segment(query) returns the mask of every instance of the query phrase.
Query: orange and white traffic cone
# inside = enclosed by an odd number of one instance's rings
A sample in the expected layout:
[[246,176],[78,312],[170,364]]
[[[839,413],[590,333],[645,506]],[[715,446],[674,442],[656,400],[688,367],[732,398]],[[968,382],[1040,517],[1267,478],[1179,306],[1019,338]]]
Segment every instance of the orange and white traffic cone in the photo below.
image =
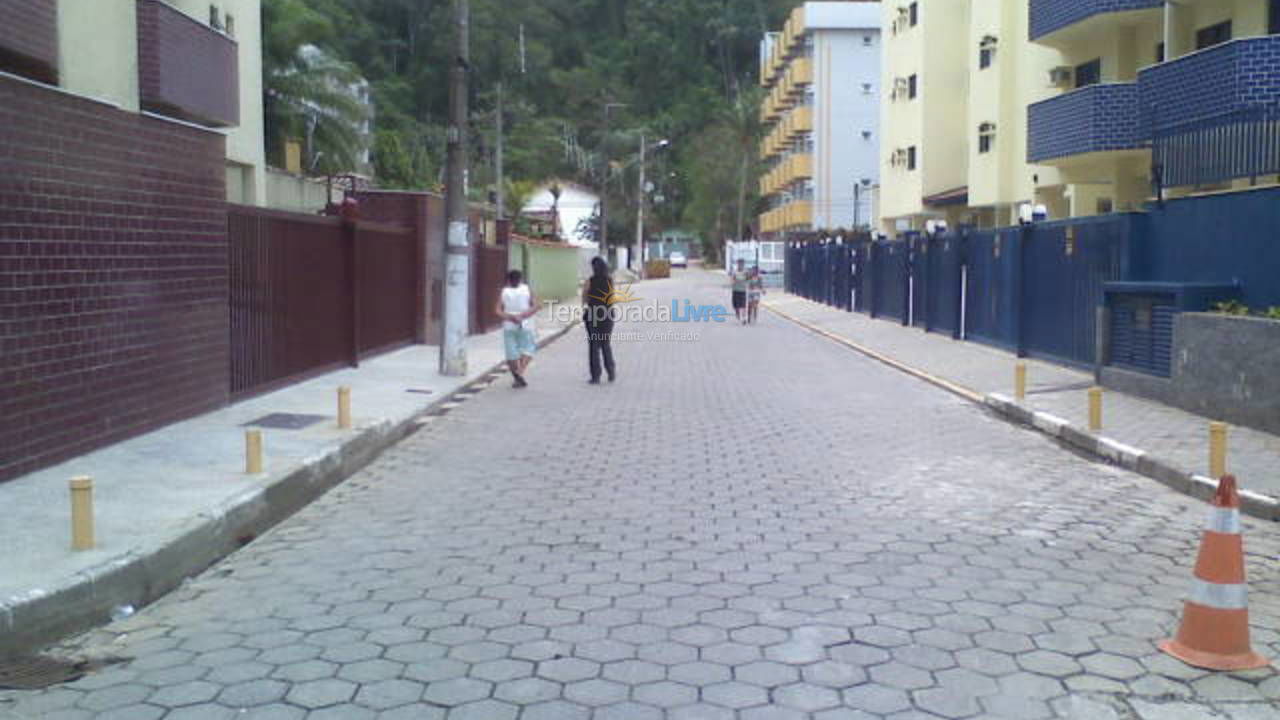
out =
[[1251,649],[1249,634],[1247,596],[1238,493],[1234,475],[1223,475],[1215,494],[1197,560],[1190,597],[1185,602],[1182,624],[1175,638],[1161,642],[1160,649],[1190,665],[1215,670],[1244,670],[1267,666],[1268,660]]

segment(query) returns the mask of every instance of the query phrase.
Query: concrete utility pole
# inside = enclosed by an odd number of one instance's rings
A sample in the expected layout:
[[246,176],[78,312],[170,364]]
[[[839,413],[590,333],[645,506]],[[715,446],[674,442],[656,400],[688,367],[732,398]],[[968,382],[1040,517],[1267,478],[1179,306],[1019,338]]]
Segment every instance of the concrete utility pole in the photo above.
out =
[[467,156],[469,45],[469,0],[453,0],[455,54],[450,71],[448,145],[446,190],[447,228],[444,329],[440,357],[440,373],[446,376],[464,376],[467,371],[466,341],[469,323],[469,265],[470,257],[467,197]]
[[607,202],[608,182],[611,169],[608,152],[608,143],[610,128],[610,114],[612,109],[626,107],[625,103],[604,103],[604,130],[601,153],[604,161],[604,170],[603,179],[601,183],[599,245],[600,255],[608,261],[608,250],[607,243],[608,223]]
[[497,137],[495,159],[497,184],[496,201],[496,210],[498,220],[505,219],[504,145],[503,85],[500,81],[497,85],[497,105],[496,128]]
[[[637,223],[635,253],[634,257],[637,261],[637,274],[640,279],[645,279],[644,236],[644,210],[647,191],[646,187],[646,137],[642,132],[640,140],[639,169],[639,180],[637,198]],[[670,144],[668,140],[661,140],[655,147],[655,151],[660,150]]]

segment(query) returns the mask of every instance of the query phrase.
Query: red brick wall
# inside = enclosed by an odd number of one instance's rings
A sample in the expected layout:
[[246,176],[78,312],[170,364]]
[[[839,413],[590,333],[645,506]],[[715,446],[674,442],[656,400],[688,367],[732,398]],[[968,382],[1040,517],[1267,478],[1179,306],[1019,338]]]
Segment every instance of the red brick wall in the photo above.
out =
[[57,9],[56,0],[2,0],[0,4],[0,69],[47,82],[55,82],[57,75]]
[[226,403],[229,386],[227,246],[223,136],[123,111],[52,90],[0,77],[0,317],[0,481],[71,456]]
[[140,100],[145,109],[211,126],[233,126],[239,124],[238,48],[234,41],[159,0],[137,0],[136,9]]

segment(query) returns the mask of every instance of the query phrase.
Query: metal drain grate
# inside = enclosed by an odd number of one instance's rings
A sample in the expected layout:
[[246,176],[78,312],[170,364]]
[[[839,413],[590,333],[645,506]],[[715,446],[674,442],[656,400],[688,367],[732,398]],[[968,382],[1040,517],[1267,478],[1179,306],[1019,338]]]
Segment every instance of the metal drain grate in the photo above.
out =
[[293,430],[302,429],[328,419],[328,416],[318,415],[287,413],[272,413],[243,424],[242,427],[256,427],[272,429],[289,429]]
[[76,680],[84,676],[89,669],[86,663],[40,656],[30,656],[0,660],[0,689],[35,690],[42,689]]

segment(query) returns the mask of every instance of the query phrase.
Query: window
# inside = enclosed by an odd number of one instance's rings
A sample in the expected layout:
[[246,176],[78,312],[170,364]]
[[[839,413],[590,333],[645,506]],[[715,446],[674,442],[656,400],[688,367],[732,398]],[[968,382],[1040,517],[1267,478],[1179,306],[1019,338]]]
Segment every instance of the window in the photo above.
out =
[[1280,34],[1280,0],[1270,0],[1269,7],[1269,21],[1268,30],[1269,34]]
[[985,122],[979,125],[978,132],[978,153],[983,154],[990,152],[994,143],[996,127],[994,123],[989,122]]
[[992,63],[996,52],[997,40],[995,37],[989,35],[984,37],[980,44],[979,53],[979,69],[987,69]]
[[220,11],[217,5],[209,5],[209,26],[215,29],[222,30],[223,28]]
[[224,20],[225,24],[225,31],[227,35],[234,37],[235,35],[235,21],[234,16],[229,13],[227,13]]
[[863,35],[862,40],[863,46],[868,47],[872,46],[873,42],[872,36],[868,35]]
[[1156,45],[1155,52],[1155,62],[1160,63],[1165,61],[1165,43],[1161,42]]
[[862,130],[862,137],[866,140],[870,140],[872,136],[872,132],[869,130]]
[[908,98],[913,99],[917,97],[917,88],[918,86],[917,75],[913,74],[908,79]]
[[1074,73],[1075,81],[1075,87],[1079,88],[1101,83],[1101,59],[1096,59],[1089,62],[1076,66]]
[[916,146],[910,146],[907,150],[907,170],[916,170]]
[[919,14],[918,9],[918,2],[912,2],[909,7],[909,25],[915,27],[918,23]]
[[863,94],[872,94],[872,87],[871,83],[862,83],[862,90]]
[[1198,30],[1196,34],[1196,44],[1197,50],[1203,49],[1229,41],[1232,36],[1232,22],[1230,20]]

